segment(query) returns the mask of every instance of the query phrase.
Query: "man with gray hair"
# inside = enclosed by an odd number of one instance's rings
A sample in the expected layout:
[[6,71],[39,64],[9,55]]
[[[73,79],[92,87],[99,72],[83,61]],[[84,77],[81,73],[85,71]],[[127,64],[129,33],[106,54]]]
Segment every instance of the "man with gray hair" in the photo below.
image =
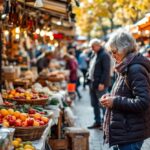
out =
[[94,116],[95,121],[93,125],[88,127],[89,129],[98,128],[102,129],[103,118],[102,117],[100,109],[104,110],[103,111],[103,116],[105,111],[104,109],[99,103],[99,97],[100,99],[102,95],[106,93],[110,82],[110,57],[108,53],[107,53],[102,45],[102,41],[101,41],[98,39],[94,39],[90,41],[90,47],[92,48],[93,52],[93,56],[90,62],[90,64],[88,72],[88,76],[90,91],[91,104],[94,110]]

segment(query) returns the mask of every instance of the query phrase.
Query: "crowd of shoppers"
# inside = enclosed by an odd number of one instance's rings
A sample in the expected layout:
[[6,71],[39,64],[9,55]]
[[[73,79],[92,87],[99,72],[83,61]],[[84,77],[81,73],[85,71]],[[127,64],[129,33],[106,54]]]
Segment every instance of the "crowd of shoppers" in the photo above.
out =
[[[78,100],[82,98],[82,94],[78,89],[80,78],[78,74],[79,68],[82,72],[83,76],[83,89],[86,89],[87,83],[89,88],[89,93],[94,114],[94,123],[90,126],[88,126],[88,129],[92,129],[97,128],[104,131],[104,139],[105,143],[109,143],[110,146],[117,146],[117,149],[122,150],[140,150],[145,139],[150,137],[150,67],[149,54],[147,58],[138,52],[137,44],[133,37],[129,33],[125,31],[119,31],[111,37],[108,42],[104,45],[102,41],[98,39],[91,39],[89,46],[90,51],[84,50],[80,51],[80,53],[78,49],[78,58],[76,58],[76,49],[70,49],[67,54],[65,54],[63,58],[66,63],[66,69],[70,70],[70,74],[68,82],[76,84],[76,91],[78,96]],[[38,72],[47,67],[50,61],[53,57],[53,53],[49,52],[37,61]],[[115,74],[116,80],[114,77]]]

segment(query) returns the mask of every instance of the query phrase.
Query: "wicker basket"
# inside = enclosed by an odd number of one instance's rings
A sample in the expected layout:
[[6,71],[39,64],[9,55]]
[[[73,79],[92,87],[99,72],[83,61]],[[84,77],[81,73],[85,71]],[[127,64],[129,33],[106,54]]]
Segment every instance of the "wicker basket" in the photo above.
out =
[[31,141],[40,139],[47,126],[48,125],[43,125],[45,126],[33,127],[17,127],[15,128],[15,132],[14,136],[17,137],[21,138],[23,141]]
[[16,105],[11,104],[13,105],[8,105],[2,104],[1,106],[0,104],[0,108],[5,108],[6,109],[13,108],[14,110],[15,106]]
[[16,103],[22,105],[26,104],[35,105],[46,105],[46,104],[48,100],[47,98],[43,98],[34,100],[18,99],[13,99],[10,101],[15,101]]
[[3,72],[2,75],[3,79],[9,81],[14,81],[17,77],[16,72]]

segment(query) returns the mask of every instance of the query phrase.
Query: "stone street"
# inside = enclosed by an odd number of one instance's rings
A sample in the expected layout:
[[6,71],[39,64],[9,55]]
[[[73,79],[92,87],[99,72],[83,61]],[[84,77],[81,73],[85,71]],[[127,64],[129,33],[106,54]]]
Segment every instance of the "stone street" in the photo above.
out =
[[[77,116],[76,123],[78,127],[82,127],[87,128],[87,126],[89,126],[93,124],[94,120],[93,108],[91,107],[89,93],[88,88],[85,90],[81,89],[83,88],[81,86],[79,89],[82,95],[82,99],[78,100],[79,99],[75,100],[75,102],[73,106],[74,114]],[[111,150],[113,149],[109,149],[108,146],[105,145],[104,147],[103,142],[103,132],[101,130],[97,129],[93,129],[89,130],[90,132],[89,142],[90,146],[90,150]]]

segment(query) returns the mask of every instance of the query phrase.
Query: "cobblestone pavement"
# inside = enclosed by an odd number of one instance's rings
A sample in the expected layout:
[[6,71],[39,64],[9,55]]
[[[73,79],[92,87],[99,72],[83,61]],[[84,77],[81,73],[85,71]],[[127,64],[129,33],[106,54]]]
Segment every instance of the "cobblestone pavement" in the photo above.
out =
[[[82,127],[87,128],[87,126],[89,126],[93,124],[94,120],[93,109],[90,104],[90,99],[88,89],[84,90],[81,87],[79,88],[82,95],[82,99],[78,100],[79,99],[75,100],[73,107],[74,114],[77,116],[76,120],[76,124],[78,127]],[[109,149],[108,146],[105,145],[104,147],[103,142],[103,135],[102,131],[101,131],[98,129],[93,129],[89,130],[90,132],[89,142],[90,146],[90,150],[111,150],[113,149]]]

